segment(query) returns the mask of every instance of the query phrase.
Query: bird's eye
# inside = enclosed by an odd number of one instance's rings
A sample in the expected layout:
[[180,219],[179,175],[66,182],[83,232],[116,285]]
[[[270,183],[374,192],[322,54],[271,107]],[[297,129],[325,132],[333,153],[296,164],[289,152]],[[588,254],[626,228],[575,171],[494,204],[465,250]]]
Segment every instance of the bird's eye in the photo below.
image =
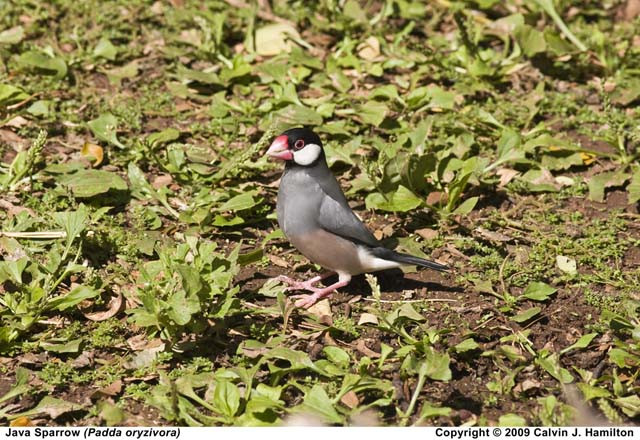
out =
[[305,145],[304,140],[300,139],[297,139],[294,144],[294,148],[295,150],[299,150],[303,148]]

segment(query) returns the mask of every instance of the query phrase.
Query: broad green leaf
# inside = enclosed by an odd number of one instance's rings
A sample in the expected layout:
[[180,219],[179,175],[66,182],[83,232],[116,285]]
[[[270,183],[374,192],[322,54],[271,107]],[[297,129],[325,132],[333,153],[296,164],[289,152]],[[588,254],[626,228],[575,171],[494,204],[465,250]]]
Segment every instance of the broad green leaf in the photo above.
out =
[[104,420],[107,426],[122,426],[122,425],[126,418],[126,415],[124,411],[114,404],[113,404],[106,400],[98,402],[99,416],[102,420]]
[[[633,174],[630,182],[627,187],[628,197],[628,204],[633,204],[637,203],[640,199],[640,166]],[[1,104],[1,98],[0,101]]]
[[509,413],[500,416],[498,422],[498,426],[505,427],[521,427],[528,426],[527,421],[522,417],[516,414]]
[[227,380],[222,380],[218,382],[217,381],[214,392],[214,403],[217,409],[225,416],[229,418],[233,418],[237,412],[240,406],[240,393],[236,385]]
[[605,172],[591,177],[588,182],[589,194],[589,199],[599,202],[604,202],[605,189],[611,187],[622,186],[629,177],[629,174],[618,171],[611,171],[609,172]]
[[333,403],[327,394],[323,386],[316,384],[306,393],[303,403],[292,410],[296,412],[307,413],[320,416],[325,423],[340,424],[343,422],[343,418],[336,410]]
[[46,414],[53,420],[66,413],[80,410],[84,406],[49,396],[45,396],[34,408],[23,412],[13,414],[7,417],[11,420],[21,417],[26,417]]
[[17,60],[18,64],[30,70],[36,71],[48,75],[53,75],[55,79],[61,79],[65,77],[67,73],[67,66],[63,59],[58,57],[52,57],[42,52],[33,50],[26,52],[19,56]]
[[25,35],[23,26],[16,26],[9,29],[0,32],[0,44],[6,44],[8,45],[12,44],[16,44],[23,40]]
[[85,206],[80,204],[80,208],[76,211],[71,211],[54,213],[53,216],[54,221],[65,230],[66,234],[67,246],[69,246],[74,239],[85,229],[88,224],[89,215]]
[[357,113],[364,123],[378,127],[383,121],[387,115],[389,111],[387,105],[382,102],[371,100],[366,103],[362,104],[359,108]]
[[103,37],[98,43],[94,49],[93,55],[97,57],[101,57],[111,61],[115,61],[118,52],[116,48],[109,39]]
[[339,365],[344,367],[349,365],[350,359],[351,361],[349,354],[344,350],[338,347],[334,346],[325,346],[323,351],[329,360],[335,364]]
[[1,107],[22,101],[28,98],[29,95],[19,88],[9,84],[0,84],[0,107]]
[[78,353],[80,350],[80,345],[84,339],[78,338],[65,343],[61,343],[41,342],[40,347],[47,351],[58,353]]
[[632,418],[640,415],[640,397],[636,394],[625,397],[614,399],[614,403],[621,409],[623,413]]
[[152,147],[156,147],[178,139],[180,135],[180,131],[174,128],[168,128],[164,130],[152,134],[147,137],[147,141]]
[[233,197],[224,203],[217,209],[220,211],[239,211],[251,208],[255,206],[257,202],[254,196],[257,195],[257,191],[252,191],[246,192]]
[[479,348],[479,346],[476,341],[472,338],[468,338],[454,346],[455,351],[458,353],[462,353],[475,350]]
[[77,198],[89,198],[97,195],[106,193],[111,190],[126,191],[128,188],[126,181],[116,174],[108,171],[90,169],[92,170],[82,170],[61,179],[61,183],[69,187],[69,188]]
[[540,307],[532,307],[510,318],[511,320],[516,322],[521,323],[525,322],[531,319],[540,313],[541,309]]
[[440,417],[438,416],[446,417],[450,415],[452,409],[448,407],[443,407],[433,406],[429,403],[425,403],[422,407],[420,414],[420,419],[435,417]]
[[561,366],[559,361],[557,355],[553,354],[549,356],[544,358],[537,358],[536,361],[544,370],[561,383],[566,384],[573,382],[573,377],[568,370],[562,367]]
[[322,124],[323,119],[316,111],[300,105],[291,104],[286,107],[276,112],[274,116],[276,120],[286,124],[295,125],[303,125],[316,126]]
[[4,280],[10,280],[18,286],[22,285],[22,275],[25,269],[29,263],[29,257],[22,257],[16,260],[0,261],[0,283],[4,282]]
[[47,306],[48,309],[63,311],[72,307],[87,299],[95,298],[101,293],[87,286],[82,285],[75,288],[66,294],[58,296],[48,301]]
[[122,149],[126,149],[126,146],[119,142],[116,131],[118,123],[117,118],[110,113],[104,113],[97,118],[88,122],[89,127],[97,138],[101,140],[112,144]]
[[[28,383],[31,373],[30,371],[25,368],[21,367],[17,367],[15,371],[16,381],[9,391],[3,395],[0,399],[0,403],[4,402],[27,392],[31,389],[30,385]],[[2,411],[0,408],[0,412]]]
[[527,287],[522,294],[521,299],[522,297],[537,301],[544,301],[546,300],[557,291],[557,289],[548,285],[548,284],[541,282],[531,282]]
[[524,24],[516,29],[514,35],[524,53],[527,57],[531,57],[536,54],[546,51],[546,42],[543,33],[528,25]]
[[610,397],[611,393],[607,390],[603,388],[587,384],[588,383],[578,383],[577,386],[580,390],[587,401],[591,400],[595,398],[605,398]]
[[430,347],[426,350],[423,362],[420,368],[426,375],[429,378],[433,380],[444,381],[449,381],[452,377],[452,373],[450,369],[450,356],[446,353],[439,353]]
[[371,193],[366,197],[365,201],[367,209],[377,209],[394,212],[406,212],[414,209],[421,205],[424,202],[419,198],[410,190],[404,186],[400,185],[396,191],[385,198],[381,193]]
[[467,215],[473,210],[479,199],[477,195],[466,200],[455,209],[452,214],[457,215]]
[[190,322],[193,314],[199,312],[201,307],[197,297],[191,296],[187,296],[183,290],[179,290],[178,292],[173,293],[168,302],[167,302],[170,308],[167,313],[170,318],[178,325],[183,326]]

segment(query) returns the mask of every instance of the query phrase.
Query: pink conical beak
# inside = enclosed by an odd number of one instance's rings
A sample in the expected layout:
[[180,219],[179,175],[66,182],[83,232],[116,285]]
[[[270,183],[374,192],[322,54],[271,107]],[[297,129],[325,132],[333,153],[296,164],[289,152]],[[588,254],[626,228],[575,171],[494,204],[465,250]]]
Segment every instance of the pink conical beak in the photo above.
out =
[[288,145],[288,137],[285,135],[277,136],[267,151],[267,155],[274,158],[282,160],[293,160],[293,153],[289,150]]

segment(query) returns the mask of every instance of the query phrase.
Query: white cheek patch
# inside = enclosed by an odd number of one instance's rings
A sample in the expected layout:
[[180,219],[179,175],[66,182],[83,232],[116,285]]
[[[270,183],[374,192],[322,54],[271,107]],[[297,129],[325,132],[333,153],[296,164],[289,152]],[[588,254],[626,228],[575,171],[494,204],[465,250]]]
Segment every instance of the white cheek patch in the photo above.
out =
[[319,156],[321,152],[321,147],[316,144],[308,144],[300,150],[293,152],[293,158],[296,163],[300,165],[306,166],[312,164]]

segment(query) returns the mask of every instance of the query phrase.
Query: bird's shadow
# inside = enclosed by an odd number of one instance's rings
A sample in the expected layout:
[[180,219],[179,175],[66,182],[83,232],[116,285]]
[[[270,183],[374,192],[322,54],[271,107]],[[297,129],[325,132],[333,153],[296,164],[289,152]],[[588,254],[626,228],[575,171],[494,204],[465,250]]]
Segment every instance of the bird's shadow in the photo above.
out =
[[[399,269],[388,269],[390,270],[380,271],[374,274],[377,279],[381,291],[386,293],[401,292],[407,290],[416,290],[426,288],[427,291],[456,292],[463,292],[462,288],[455,286],[450,286],[434,281],[426,281],[410,278]],[[358,275],[353,277],[350,283],[341,289],[345,293],[352,295],[367,293],[371,290],[369,285],[366,280],[364,275]],[[327,286],[337,281],[337,276],[332,276],[323,281],[326,286]]]

